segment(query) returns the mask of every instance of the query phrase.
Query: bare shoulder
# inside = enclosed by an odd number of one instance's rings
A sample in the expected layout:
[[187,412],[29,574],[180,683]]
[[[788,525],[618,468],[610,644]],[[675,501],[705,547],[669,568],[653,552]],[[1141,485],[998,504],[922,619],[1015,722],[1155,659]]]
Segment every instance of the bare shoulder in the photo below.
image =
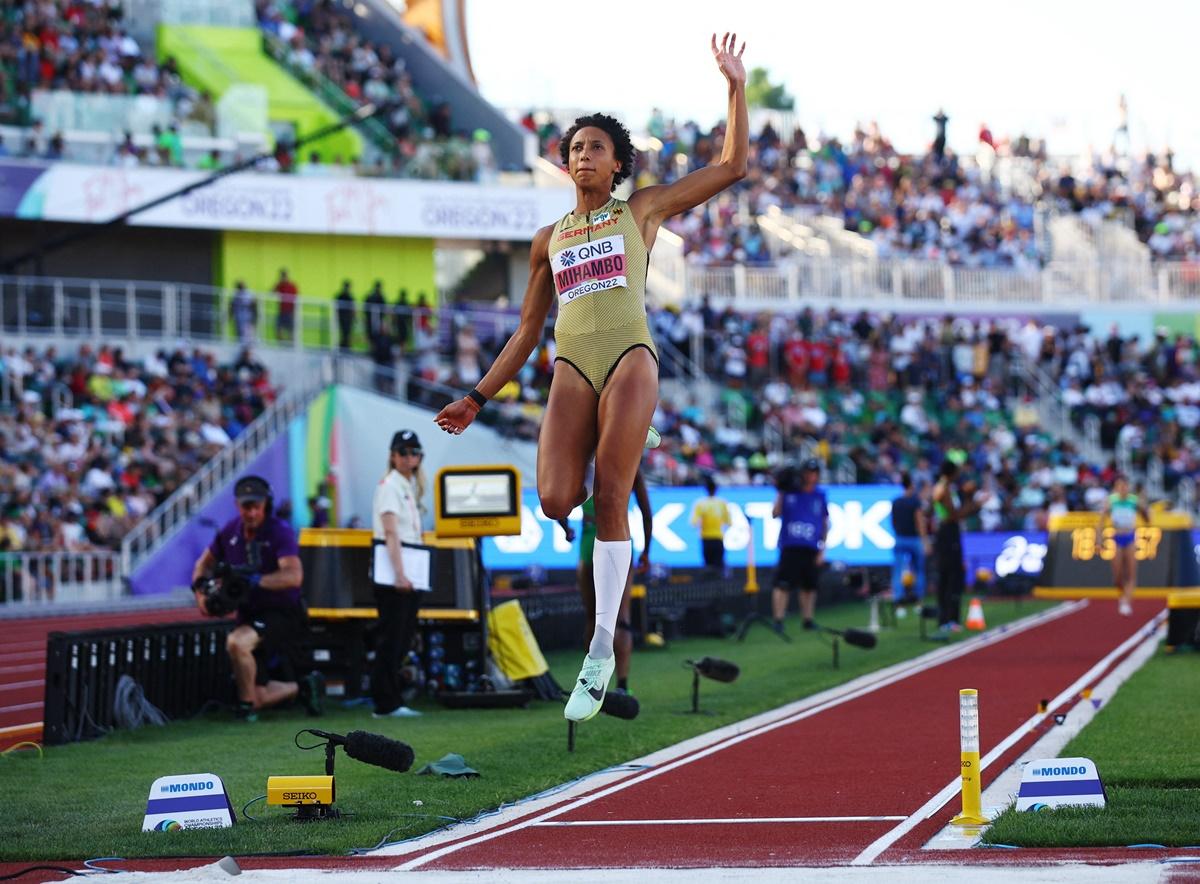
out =
[[531,246],[532,259],[548,259],[549,246],[556,224],[550,224],[538,229],[533,238]]

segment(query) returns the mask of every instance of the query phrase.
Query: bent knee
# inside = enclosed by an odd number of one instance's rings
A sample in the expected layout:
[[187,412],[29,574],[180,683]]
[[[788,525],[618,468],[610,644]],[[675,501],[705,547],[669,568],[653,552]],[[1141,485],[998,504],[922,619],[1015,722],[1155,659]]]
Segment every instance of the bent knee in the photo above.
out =
[[227,637],[226,644],[227,653],[234,655],[251,654],[254,650],[257,643],[257,634],[251,633],[250,637],[236,632],[231,634]]
[[582,502],[577,499],[578,493],[568,495],[557,492],[549,492],[538,497],[543,512],[549,520],[569,519],[570,513]]

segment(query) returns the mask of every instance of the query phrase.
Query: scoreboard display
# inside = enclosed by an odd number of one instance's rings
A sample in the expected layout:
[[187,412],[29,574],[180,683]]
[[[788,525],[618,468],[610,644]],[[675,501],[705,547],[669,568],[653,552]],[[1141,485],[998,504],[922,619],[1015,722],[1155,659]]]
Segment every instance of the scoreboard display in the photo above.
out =
[[440,537],[471,538],[521,534],[520,475],[515,467],[508,465],[467,465],[451,467],[444,467],[438,471],[434,486],[435,512],[435,533]]
[[[1111,563],[1116,553],[1115,532],[1111,524],[1104,524],[1102,514],[1089,512],[1071,512],[1050,519],[1048,547],[1039,588],[1058,590],[1110,590],[1114,592]],[[1200,572],[1193,547],[1190,516],[1173,512],[1152,512],[1149,523],[1139,519],[1133,544],[1139,590],[1160,591],[1196,587],[1200,582]]]

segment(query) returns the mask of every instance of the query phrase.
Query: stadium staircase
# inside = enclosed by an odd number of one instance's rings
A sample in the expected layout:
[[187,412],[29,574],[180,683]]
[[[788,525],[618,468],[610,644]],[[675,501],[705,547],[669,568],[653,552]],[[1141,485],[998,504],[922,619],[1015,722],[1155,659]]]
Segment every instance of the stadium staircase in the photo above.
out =
[[304,414],[314,399],[333,380],[333,357],[312,360],[307,371],[294,373],[288,377],[288,385],[284,392],[227,447],[190,477],[165,501],[138,523],[123,540],[120,553],[122,574],[127,578],[133,575],[138,566],[173,537],[183,527],[216,495],[222,492],[281,434],[286,432],[291,421]]
[[[266,88],[268,118],[275,124],[287,124],[298,138],[337,122],[341,115],[274,61],[264,48],[263,34],[256,28],[243,28],[163,24],[158,29],[156,51],[160,61],[174,55],[184,81],[197,90],[206,90],[219,99],[230,89],[241,83],[253,83]],[[337,156],[346,159],[362,156],[364,143],[359,131],[348,127],[322,139],[311,148],[327,162]]]

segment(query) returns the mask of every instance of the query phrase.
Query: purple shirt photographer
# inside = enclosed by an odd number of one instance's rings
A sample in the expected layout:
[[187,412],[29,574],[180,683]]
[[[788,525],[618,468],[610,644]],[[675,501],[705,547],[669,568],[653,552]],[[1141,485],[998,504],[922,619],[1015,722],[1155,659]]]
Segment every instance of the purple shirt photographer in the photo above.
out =
[[[246,540],[242,518],[237,516],[220,529],[209,548],[210,554],[219,562],[224,562],[234,567],[247,567],[254,573],[265,575],[279,570],[279,558],[300,555],[296,534],[288,523],[274,516],[268,516],[251,541]],[[268,590],[255,585],[239,608],[239,623],[241,610],[253,611],[274,608],[295,608],[301,605],[302,587],[286,590]]]

